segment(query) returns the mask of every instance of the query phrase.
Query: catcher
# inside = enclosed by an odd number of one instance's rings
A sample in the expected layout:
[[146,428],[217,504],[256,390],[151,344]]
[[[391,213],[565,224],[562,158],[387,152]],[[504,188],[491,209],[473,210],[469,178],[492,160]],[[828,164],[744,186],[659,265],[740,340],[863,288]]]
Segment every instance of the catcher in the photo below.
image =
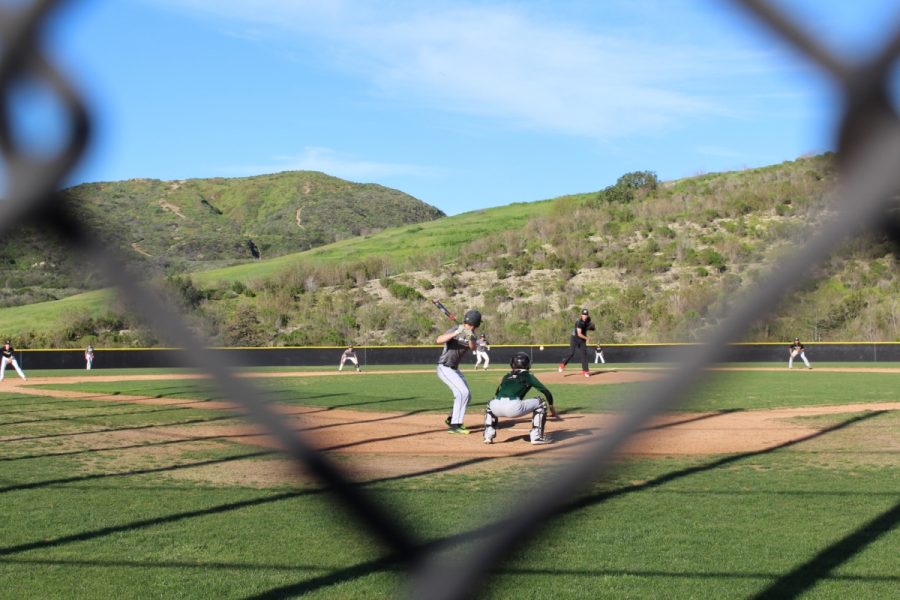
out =
[[[492,399],[487,404],[485,411],[484,444],[492,444],[495,437],[499,416],[514,418],[520,417],[530,412],[532,413],[532,428],[529,436],[531,444],[545,444],[551,442],[544,434],[548,410],[553,418],[559,418],[554,406],[551,392],[530,372],[531,360],[526,352],[516,352],[510,362],[512,371],[504,375]],[[542,393],[544,398],[524,398],[533,386]]]
[[0,358],[0,381],[4,380],[5,370],[8,365],[12,365],[20,377],[27,382],[27,378],[22,370],[19,366],[15,357],[15,350],[12,346],[10,340],[6,340],[0,353],[2,353],[2,358]]
[[789,347],[789,357],[788,368],[792,370],[794,358],[799,355],[803,361],[807,369],[812,369],[811,365],[806,356],[805,355],[805,346],[801,343],[799,338],[794,338],[793,342]]

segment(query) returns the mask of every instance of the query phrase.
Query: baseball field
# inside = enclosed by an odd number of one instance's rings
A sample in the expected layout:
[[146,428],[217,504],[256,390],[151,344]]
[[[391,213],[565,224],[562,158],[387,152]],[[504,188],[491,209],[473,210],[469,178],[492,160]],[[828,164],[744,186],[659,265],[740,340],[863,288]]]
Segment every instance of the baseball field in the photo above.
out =
[[[816,364],[814,371],[778,364],[729,365],[713,371],[689,404],[649,425],[625,447],[613,473],[589,484],[551,522],[535,524],[535,537],[496,568],[479,595],[486,598],[896,598],[900,583],[900,364]],[[0,488],[4,509],[0,532],[0,598],[401,598],[409,576],[315,479],[289,461],[263,429],[246,421],[201,375],[185,371],[90,371],[32,371],[25,383],[9,372],[0,387]],[[288,424],[347,472],[356,485],[385,507],[417,543],[442,543],[464,553],[485,525],[510,513],[524,494],[540,493],[560,464],[579,459],[583,446],[607,432],[641,386],[667,372],[654,365],[593,365],[590,378],[539,364],[533,371],[553,392],[561,419],[547,422],[550,445],[527,444],[530,418],[501,420],[496,444],[481,443],[482,412],[504,369],[464,370],[474,396],[465,420],[471,435],[447,435],[443,421],[453,400],[430,366],[389,367],[363,370],[257,369],[243,371]]]

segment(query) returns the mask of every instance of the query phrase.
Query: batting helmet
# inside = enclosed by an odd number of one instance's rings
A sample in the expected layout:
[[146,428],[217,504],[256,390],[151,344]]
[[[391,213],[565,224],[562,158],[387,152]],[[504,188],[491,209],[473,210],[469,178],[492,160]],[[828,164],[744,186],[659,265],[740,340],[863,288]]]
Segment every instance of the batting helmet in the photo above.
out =
[[531,360],[530,356],[524,352],[516,352],[512,357],[510,363],[511,368],[516,369],[527,370],[530,368]]
[[464,316],[464,324],[469,324],[475,327],[479,327],[482,321],[482,316],[480,312],[474,309],[466,312]]

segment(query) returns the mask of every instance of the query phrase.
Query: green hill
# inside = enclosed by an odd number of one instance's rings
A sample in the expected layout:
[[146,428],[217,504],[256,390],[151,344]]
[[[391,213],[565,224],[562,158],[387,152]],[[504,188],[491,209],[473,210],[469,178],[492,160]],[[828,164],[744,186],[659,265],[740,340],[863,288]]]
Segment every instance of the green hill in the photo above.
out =
[[[316,172],[287,172],[254,177],[163,181],[146,179],[78,185],[62,193],[77,215],[91,225],[111,251],[118,252],[144,273],[177,274],[283,255],[396,226],[434,220],[444,213],[402,192],[373,184],[356,184]],[[97,286],[89,267],[78,263],[78,257],[41,231],[26,227],[0,242],[0,296],[7,306],[60,298]]]
[[[695,341],[728,310],[728,301],[765,278],[768,271],[812,234],[830,213],[823,200],[836,181],[832,155],[805,158],[764,168],[660,182],[649,172],[625,174],[616,184],[597,192],[483,210],[368,234],[297,253],[168,279],[166,284],[198,330],[215,343],[229,345],[265,345],[429,343],[445,324],[426,299],[437,296],[458,312],[476,306],[485,314],[484,330],[493,343],[562,343],[578,306],[592,307],[598,339],[608,342]],[[838,254],[828,259],[767,321],[754,324],[747,339],[763,341],[784,340],[799,335],[807,340],[900,340],[900,285],[895,246],[879,233],[847,243]],[[64,306],[53,303],[0,311],[0,330],[16,332],[30,345],[81,345],[88,339],[100,344],[155,343],[155,339],[130,318],[89,296],[81,306],[75,297]]]

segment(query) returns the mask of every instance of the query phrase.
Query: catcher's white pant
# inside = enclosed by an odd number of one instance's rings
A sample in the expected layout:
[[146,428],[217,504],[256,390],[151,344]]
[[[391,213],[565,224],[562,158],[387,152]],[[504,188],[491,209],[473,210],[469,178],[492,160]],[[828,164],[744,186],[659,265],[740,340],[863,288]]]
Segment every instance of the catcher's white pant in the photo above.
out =
[[811,368],[810,363],[806,357],[804,351],[791,351],[789,358],[789,362],[788,367],[792,369],[794,358],[799,355],[807,368]]
[[599,351],[595,353],[595,365],[599,362],[605,364],[605,359],[602,351]]
[[358,358],[352,357],[342,356],[342,358],[339,367],[339,371],[342,371],[344,363],[350,361],[355,365],[357,370],[359,370]]
[[471,399],[471,394],[466,380],[461,371],[443,365],[437,364],[437,375],[451,390],[454,396],[454,401],[450,421],[451,425],[463,424],[464,418],[468,403]]
[[5,374],[5,370],[8,364],[11,364],[22,379],[27,381],[27,379],[21,368],[19,366],[15,358],[14,357],[8,359],[0,360],[0,382],[4,379]]
[[485,411],[484,439],[488,441],[493,440],[496,435],[497,417],[517,418],[532,412],[532,427],[529,438],[533,441],[542,437],[546,416],[547,407],[544,400],[540,398],[519,399],[515,398],[495,398],[488,402]]
[[483,359],[484,365],[483,369],[487,369],[490,363],[489,354],[485,351],[476,350],[475,353],[476,359],[475,368],[477,368]]

